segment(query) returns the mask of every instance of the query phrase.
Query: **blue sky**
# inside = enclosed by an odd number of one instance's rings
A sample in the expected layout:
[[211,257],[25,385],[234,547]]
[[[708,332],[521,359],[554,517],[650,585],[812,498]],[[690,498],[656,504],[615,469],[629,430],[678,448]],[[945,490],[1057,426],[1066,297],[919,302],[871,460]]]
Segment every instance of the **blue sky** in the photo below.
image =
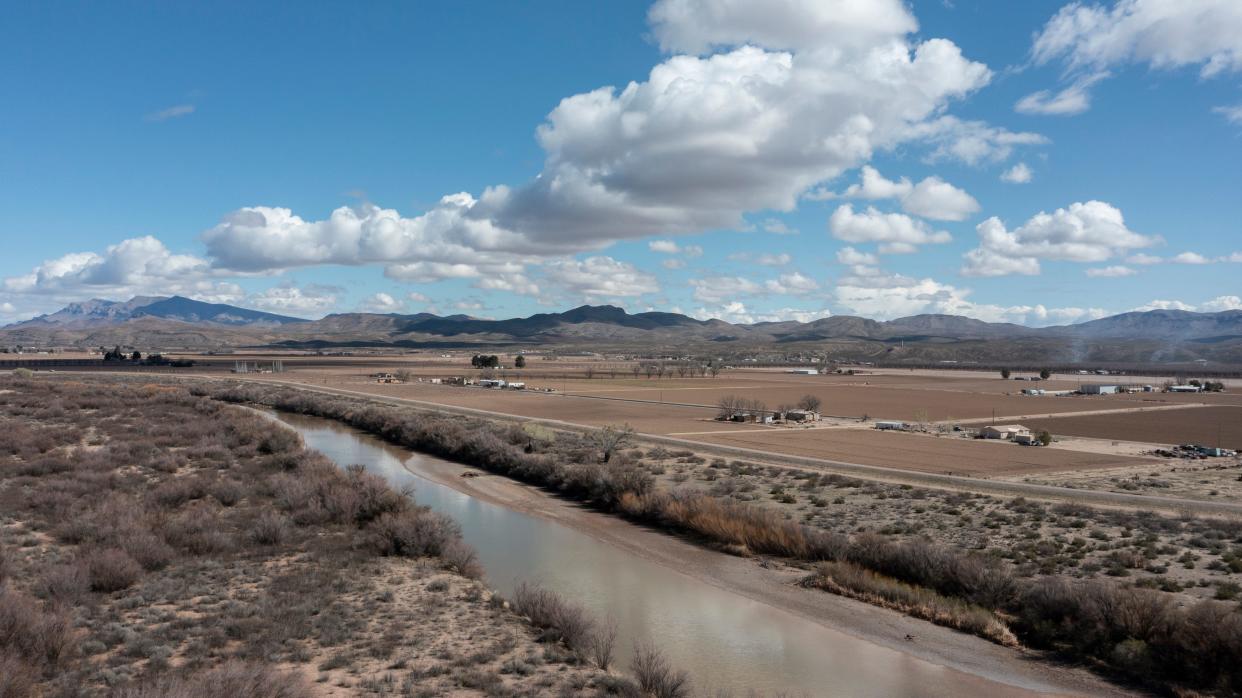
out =
[[76,300],[173,293],[308,317],[348,311],[467,313],[496,318],[557,310],[588,302],[748,321],[858,314],[882,319],[936,311],[1037,325],[1065,323],[1148,306],[1219,310],[1241,307],[1242,233],[1242,5],[1234,1],[1125,0],[1108,3],[856,0],[659,0],[653,4],[540,2],[302,4],[6,3],[0,10],[0,233],[9,244],[0,263],[0,323],[24,319]]

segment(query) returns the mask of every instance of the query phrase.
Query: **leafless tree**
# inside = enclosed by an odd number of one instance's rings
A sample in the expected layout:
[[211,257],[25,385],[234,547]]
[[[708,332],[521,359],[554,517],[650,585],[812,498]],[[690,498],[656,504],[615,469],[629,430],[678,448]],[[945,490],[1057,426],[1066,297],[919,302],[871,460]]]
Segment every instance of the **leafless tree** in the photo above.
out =
[[603,463],[608,463],[613,455],[631,442],[635,431],[630,425],[626,424],[619,427],[615,425],[608,425],[592,433],[591,438],[595,446],[601,452],[601,459]]
[[807,394],[800,399],[797,406],[801,409],[814,412],[818,412],[822,404],[821,398],[811,394]]

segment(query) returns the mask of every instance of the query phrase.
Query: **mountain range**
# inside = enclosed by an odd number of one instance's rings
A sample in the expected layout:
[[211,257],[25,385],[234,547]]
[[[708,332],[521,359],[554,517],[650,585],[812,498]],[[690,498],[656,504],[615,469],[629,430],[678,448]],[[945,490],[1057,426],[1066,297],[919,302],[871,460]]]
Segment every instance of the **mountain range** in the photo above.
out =
[[837,352],[851,357],[917,361],[1028,359],[1034,361],[1072,361],[1159,362],[1204,360],[1242,364],[1242,310],[1203,313],[1175,310],[1130,312],[1077,324],[1037,328],[950,315],[927,314],[882,321],[852,316],[834,316],[804,323],[794,321],[735,324],[716,319],[701,320],[670,312],[629,313],[619,307],[586,305],[558,313],[541,313],[522,318],[491,320],[464,315],[344,313],[311,320],[175,296],[169,297],[136,297],[127,301],[94,300],[71,304],[58,311],[0,329],[0,345],[93,347],[118,344],[148,349],[191,350],[232,347],[281,347],[289,349],[323,349],[331,347],[419,347],[532,345],[663,350],[694,347],[719,354],[759,348]]

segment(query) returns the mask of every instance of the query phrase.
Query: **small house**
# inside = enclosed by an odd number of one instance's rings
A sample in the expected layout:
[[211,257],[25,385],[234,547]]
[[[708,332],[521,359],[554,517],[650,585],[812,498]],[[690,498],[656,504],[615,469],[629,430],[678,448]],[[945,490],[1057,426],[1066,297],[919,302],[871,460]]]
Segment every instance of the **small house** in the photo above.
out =
[[990,425],[982,428],[979,433],[982,438],[989,439],[1000,439],[1011,440],[1020,435],[1030,436],[1031,433],[1029,429],[1021,425]]
[[514,390],[523,390],[526,388],[526,384],[523,382],[510,382],[507,387]]
[[808,422],[819,421],[820,417],[820,413],[810,410],[796,409],[785,412],[785,417],[786,421],[799,422]]

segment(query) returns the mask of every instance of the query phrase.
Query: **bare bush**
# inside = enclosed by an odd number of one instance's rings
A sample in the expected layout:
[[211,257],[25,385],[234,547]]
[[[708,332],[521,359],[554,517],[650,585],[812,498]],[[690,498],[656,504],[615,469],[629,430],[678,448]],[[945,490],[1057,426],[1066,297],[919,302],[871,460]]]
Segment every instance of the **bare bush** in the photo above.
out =
[[636,646],[631,665],[631,670],[644,694],[660,698],[682,698],[690,695],[689,679],[684,671],[674,670],[660,651],[651,644],[641,644]]
[[585,610],[564,600],[558,595],[546,589],[523,582],[515,589],[512,600],[513,609],[518,613],[528,618],[533,625],[550,632],[552,639],[561,641],[571,650],[583,657],[589,656],[592,651],[594,624]]
[[106,593],[122,590],[134,584],[142,575],[142,566],[125,552],[118,549],[106,549],[88,554],[82,562],[87,574],[91,590]]
[[297,674],[281,672],[263,665],[239,662],[234,660],[219,667],[187,676],[164,677],[137,687],[119,690],[115,695],[119,698],[237,698],[245,696],[261,696],[265,698],[300,698],[314,692]]
[[601,670],[608,671],[613,663],[617,633],[617,625],[615,619],[610,618],[607,622],[593,631],[589,637],[589,647],[591,658]]
[[36,686],[39,676],[37,669],[17,654],[7,649],[0,649],[0,698],[26,698],[37,695]]
[[456,523],[449,518],[423,507],[407,509],[396,513],[384,513],[369,526],[374,549],[381,554],[408,557],[438,556],[445,551],[449,543],[460,539],[460,530]]
[[290,529],[288,517],[274,511],[264,511],[257,517],[250,531],[251,540],[261,545],[278,545],[282,543],[288,538]]
[[454,571],[467,578],[478,579],[483,576],[483,568],[478,559],[475,549],[459,538],[451,540],[444,544],[440,554],[446,568]]
[[61,564],[50,567],[42,576],[34,588],[36,594],[52,603],[70,605],[77,603],[90,589],[90,580],[84,565],[77,562]]
[[72,621],[65,612],[42,610],[28,597],[10,588],[0,588],[0,653],[20,656],[25,663],[40,668],[53,668],[70,655],[74,646]]

